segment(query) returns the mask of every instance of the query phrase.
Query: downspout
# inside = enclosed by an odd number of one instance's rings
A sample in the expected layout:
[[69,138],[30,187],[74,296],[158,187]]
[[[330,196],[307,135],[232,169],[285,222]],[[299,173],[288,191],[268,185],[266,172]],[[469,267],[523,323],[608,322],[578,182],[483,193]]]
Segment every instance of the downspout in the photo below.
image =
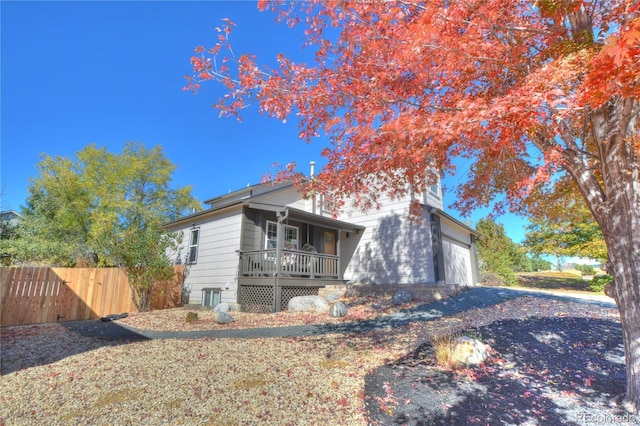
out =
[[283,216],[279,211],[277,214],[277,232],[276,255],[276,270],[274,273],[273,296],[273,313],[277,313],[280,303],[277,290],[278,286],[278,279],[281,268],[282,258],[283,240],[284,236],[283,229],[283,222],[288,218],[289,214],[289,210],[285,208]]

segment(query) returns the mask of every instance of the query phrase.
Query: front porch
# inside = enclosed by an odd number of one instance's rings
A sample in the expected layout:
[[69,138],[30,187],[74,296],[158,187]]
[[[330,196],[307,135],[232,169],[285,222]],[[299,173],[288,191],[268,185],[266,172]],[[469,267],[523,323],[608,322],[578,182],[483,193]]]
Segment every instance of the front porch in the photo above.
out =
[[277,250],[273,249],[248,251],[240,254],[240,271],[238,279],[239,289],[238,299],[243,311],[268,313],[285,309],[290,299],[297,296],[318,295],[319,290],[328,285],[341,284],[345,282],[340,280],[339,273],[340,257],[334,255],[290,249],[283,249],[280,258],[280,262],[277,261]]
[[245,222],[242,248],[239,252],[237,300],[243,311],[260,312],[274,312],[286,309],[290,299],[296,296],[317,295],[320,288],[331,285],[342,284],[343,274],[356,242],[364,227],[340,221],[324,216],[304,211],[287,206],[278,206],[254,203],[249,203],[244,210]]
[[240,273],[242,277],[271,277],[276,274],[281,277],[289,277],[315,279],[339,279],[339,256],[309,251],[290,249],[282,249],[280,257],[277,256],[277,249],[266,249],[264,250],[255,250],[242,252],[240,263],[241,267]]

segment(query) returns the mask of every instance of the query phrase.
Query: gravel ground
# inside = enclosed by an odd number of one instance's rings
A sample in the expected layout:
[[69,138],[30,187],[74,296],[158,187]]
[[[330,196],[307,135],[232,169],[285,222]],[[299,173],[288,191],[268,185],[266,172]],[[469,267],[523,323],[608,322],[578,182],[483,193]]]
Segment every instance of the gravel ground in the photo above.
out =
[[[320,424],[365,425],[382,419],[371,408],[371,399],[380,396],[368,378],[410,354],[419,353],[434,336],[462,331],[506,320],[520,320],[527,317],[544,318],[593,318],[614,323],[618,321],[617,311],[611,308],[533,297],[521,297],[502,304],[464,312],[425,322],[410,322],[398,327],[384,327],[356,333],[325,334],[312,336],[244,339],[209,339],[109,340],[83,336],[57,324],[2,328],[2,376],[0,384],[0,425],[78,424],[107,425],[141,424],[150,425],[173,424],[197,425],[234,424]],[[186,326],[176,320],[176,327]],[[529,392],[539,392],[532,386]]]
[[579,317],[567,318],[546,318],[498,321],[483,327],[466,330],[470,335],[480,339],[492,348],[491,358],[480,367],[461,369],[457,371],[446,370],[436,365],[433,346],[426,342],[410,355],[394,363],[379,368],[365,378],[365,391],[369,418],[380,424],[435,425],[499,424],[504,425],[527,424],[533,425],[629,424],[640,423],[640,417],[629,415],[617,405],[617,397],[624,393],[626,378],[623,345],[620,324],[614,320]]

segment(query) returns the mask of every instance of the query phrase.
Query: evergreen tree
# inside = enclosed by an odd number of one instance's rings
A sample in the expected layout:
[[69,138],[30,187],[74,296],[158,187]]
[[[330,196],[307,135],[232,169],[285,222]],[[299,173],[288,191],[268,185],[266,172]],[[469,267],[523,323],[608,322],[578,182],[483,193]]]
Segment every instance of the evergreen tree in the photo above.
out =
[[517,278],[514,273],[514,263],[513,254],[517,251],[517,247],[509,237],[505,233],[504,226],[495,222],[492,218],[488,217],[478,221],[476,228],[480,235],[477,242],[479,260],[482,274],[490,273],[495,274],[503,280],[505,284],[510,285],[516,284]]

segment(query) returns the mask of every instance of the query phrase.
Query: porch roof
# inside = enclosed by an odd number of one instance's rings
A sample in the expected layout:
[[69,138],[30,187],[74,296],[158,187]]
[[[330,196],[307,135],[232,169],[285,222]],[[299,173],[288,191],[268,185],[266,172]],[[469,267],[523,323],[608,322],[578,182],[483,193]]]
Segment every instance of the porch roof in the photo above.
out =
[[341,230],[347,232],[352,232],[357,233],[364,230],[364,226],[338,220],[326,216],[322,216],[299,209],[287,206],[251,202],[248,201],[243,204],[250,208],[254,209],[279,213],[282,212],[289,212],[291,218],[299,219],[307,223],[313,224],[327,228]]

